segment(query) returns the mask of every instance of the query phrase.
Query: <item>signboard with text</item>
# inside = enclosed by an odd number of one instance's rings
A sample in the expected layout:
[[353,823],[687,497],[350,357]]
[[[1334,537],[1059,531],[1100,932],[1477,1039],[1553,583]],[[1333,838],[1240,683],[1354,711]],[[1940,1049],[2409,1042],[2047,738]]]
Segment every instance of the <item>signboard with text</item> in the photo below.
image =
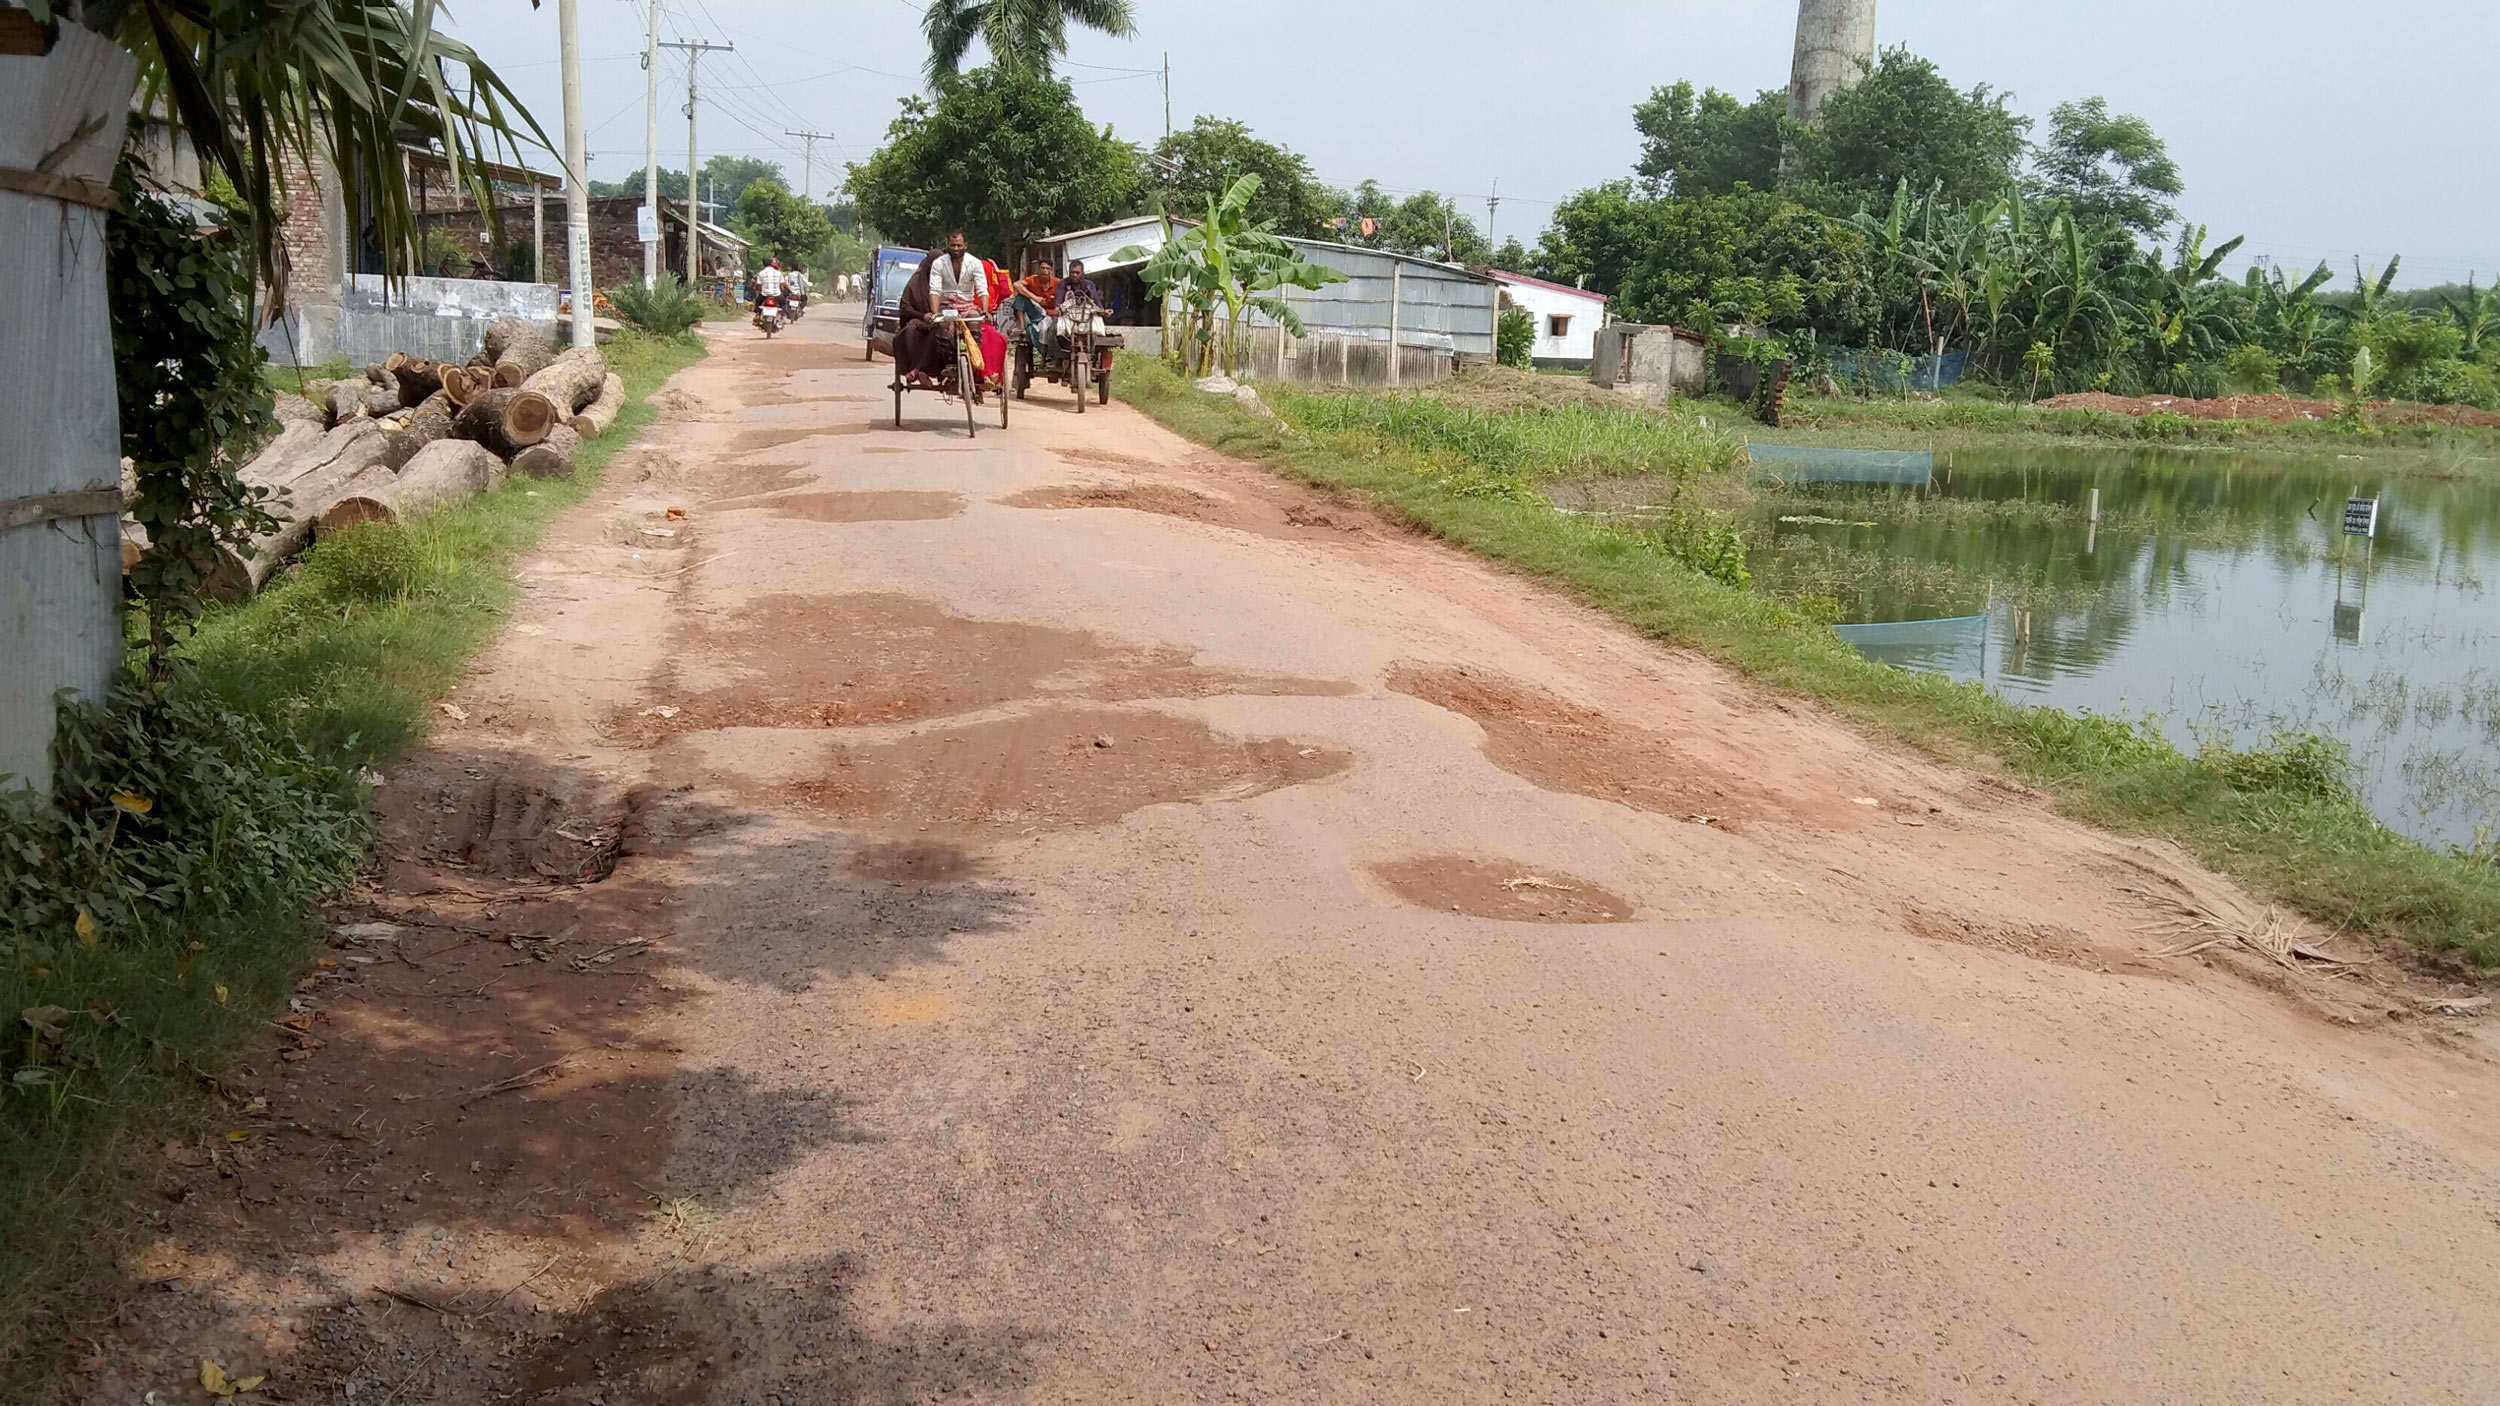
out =
[[2347,500],[2344,511],[2343,532],[2347,535],[2356,535],[2374,539],[2380,501],[2375,498],[2364,498],[2354,497]]
[[659,221],[655,207],[646,204],[637,207],[637,228],[639,241],[643,243],[657,243],[660,239]]

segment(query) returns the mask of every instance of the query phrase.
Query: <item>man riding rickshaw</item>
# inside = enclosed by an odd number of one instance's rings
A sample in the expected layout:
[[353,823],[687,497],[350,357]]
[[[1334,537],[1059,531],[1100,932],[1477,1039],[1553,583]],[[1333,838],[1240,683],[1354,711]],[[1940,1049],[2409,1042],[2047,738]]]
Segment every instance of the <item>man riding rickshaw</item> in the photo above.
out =
[[896,424],[900,426],[902,398],[906,390],[934,390],[959,397],[964,401],[967,429],[971,432],[973,408],[987,392],[997,393],[1002,428],[1007,420],[1006,374],[1008,361],[1006,338],[988,319],[994,304],[991,266],[968,252],[966,237],[960,231],[949,234],[945,250],[925,259],[901,294],[894,342]]

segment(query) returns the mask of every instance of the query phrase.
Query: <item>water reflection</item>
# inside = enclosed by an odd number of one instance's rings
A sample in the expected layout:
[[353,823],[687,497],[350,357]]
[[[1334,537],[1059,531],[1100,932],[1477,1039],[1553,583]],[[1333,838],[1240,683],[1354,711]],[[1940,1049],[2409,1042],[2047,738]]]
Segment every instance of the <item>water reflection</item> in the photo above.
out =
[[[2485,581],[2500,562],[2500,483],[2377,478],[2350,462],[2073,450],[2046,453],[1940,452],[1928,487],[1767,482],[1759,487],[1750,530],[1756,575],[1781,595],[1830,594],[1850,624],[1985,618],[1948,638],[1858,633],[1872,656],[1973,679],[2021,700],[2153,719],[2183,747],[2214,737],[2248,745],[2284,728],[2320,731],[2352,746],[2362,795],[2389,825],[2432,842],[2471,844],[2478,826],[2500,829],[2500,616]],[[2352,495],[2382,500],[2376,539],[2345,537],[2343,504]]]

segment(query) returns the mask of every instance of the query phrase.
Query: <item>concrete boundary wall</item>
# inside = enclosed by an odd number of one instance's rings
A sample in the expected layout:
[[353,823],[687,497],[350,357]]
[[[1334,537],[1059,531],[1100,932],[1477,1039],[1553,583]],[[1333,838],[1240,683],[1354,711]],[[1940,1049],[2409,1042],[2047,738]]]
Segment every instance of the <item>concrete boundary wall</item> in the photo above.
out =
[[263,331],[259,340],[278,365],[319,365],[341,360],[365,366],[398,352],[433,360],[464,361],[478,350],[484,327],[504,317],[521,317],[538,324],[553,342],[558,342],[558,288],[551,284],[415,277],[392,282],[378,275],[356,275],[350,279],[340,304],[307,303],[291,308],[280,322]]

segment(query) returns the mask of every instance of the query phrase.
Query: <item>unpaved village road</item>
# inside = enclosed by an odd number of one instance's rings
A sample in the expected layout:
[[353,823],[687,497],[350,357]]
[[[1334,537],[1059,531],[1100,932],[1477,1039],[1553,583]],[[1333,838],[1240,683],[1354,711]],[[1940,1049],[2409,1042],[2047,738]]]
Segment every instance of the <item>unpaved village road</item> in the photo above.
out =
[[1118,405],[1079,416],[1054,386],[972,440],[936,396],[912,396],[901,431],[850,309],[829,307],[769,346],[739,326],[661,395],[669,414],[529,561],[511,621],[384,795],[386,860],[286,1031],[236,1083],[244,1141],[169,1147],[164,1221],[79,1379],[88,1401],[198,1400],[198,1359],[270,1377],[261,1400],[661,1402],[2500,1402],[2500,1109],[2488,1036],[2359,980],[2253,979],[2263,964],[2165,955],[2164,898],[2228,906],[2229,891],[2164,851],[2065,824],[2021,789],[1905,759],[1477,562],[1189,446]]

